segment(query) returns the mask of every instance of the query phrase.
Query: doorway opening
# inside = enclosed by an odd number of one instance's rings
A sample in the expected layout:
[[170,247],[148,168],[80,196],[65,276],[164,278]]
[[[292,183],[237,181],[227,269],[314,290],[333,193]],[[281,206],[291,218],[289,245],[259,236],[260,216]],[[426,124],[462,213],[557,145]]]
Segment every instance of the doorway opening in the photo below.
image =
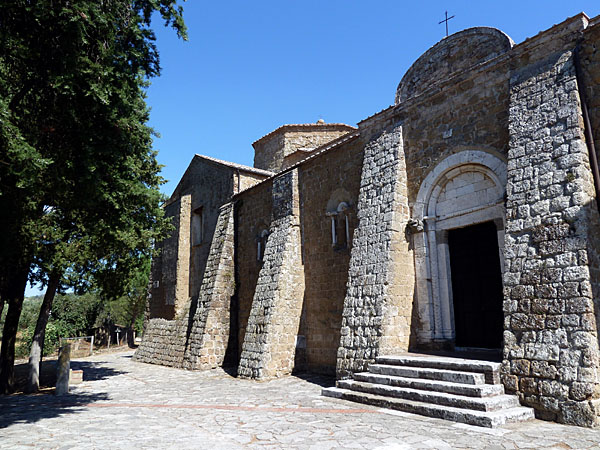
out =
[[455,347],[494,349],[501,349],[503,336],[503,291],[496,223],[490,221],[448,231],[448,239],[455,326]]

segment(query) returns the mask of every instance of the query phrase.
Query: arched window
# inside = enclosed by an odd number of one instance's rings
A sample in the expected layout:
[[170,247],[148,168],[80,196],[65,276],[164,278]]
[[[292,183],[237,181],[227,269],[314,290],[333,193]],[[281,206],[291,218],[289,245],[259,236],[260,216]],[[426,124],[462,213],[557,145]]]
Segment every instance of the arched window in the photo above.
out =
[[350,209],[348,203],[343,201],[339,203],[335,211],[329,212],[326,215],[330,217],[331,221],[331,227],[332,247],[337,250],[345,249],[348,248],[351,241],[350,236],[350,230],[349,215]]
[[256,239],[257,243],[257,261],[262,262],[264,257],[264,253],[266,245],[267,240],[269,233],[267,229],[262,229],[262,230],[259,234]]

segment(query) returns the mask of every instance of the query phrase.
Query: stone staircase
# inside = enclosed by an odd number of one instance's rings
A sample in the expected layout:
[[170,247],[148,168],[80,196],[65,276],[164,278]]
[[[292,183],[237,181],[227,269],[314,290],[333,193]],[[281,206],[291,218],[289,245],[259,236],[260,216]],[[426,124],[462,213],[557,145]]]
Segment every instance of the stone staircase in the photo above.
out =
[[407,354],[398,356],[379,356],[374,364],[370,364],[368,372],[354,374],[354,380],[339,380],[336,387],[323,389],[322,395],[386,408],[485,427],[496,427],[508,423],[534,419],[533,409],[520,406],[517,396],[505,394],[499,375],[500,363],[484,361],[424,355]]

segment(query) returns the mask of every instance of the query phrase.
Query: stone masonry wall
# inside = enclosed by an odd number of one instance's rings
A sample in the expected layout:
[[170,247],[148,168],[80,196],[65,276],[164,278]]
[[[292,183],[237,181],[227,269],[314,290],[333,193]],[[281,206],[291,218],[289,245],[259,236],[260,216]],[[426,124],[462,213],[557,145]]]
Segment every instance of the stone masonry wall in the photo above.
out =
[[285,133],[284,144],[284,156],[287,156],[299,150],[310,152],[318,147],[336,139],[349,132],[347,129],[338,130],[334,129],[328,129],[328,125],[318,125],[323,130],[311,130],[310,132],[300,131],[291,131]]
[[242,351],[242,347],[258,279],[263,263],[257,256],[258,248],[257,243],[263,230],[269,230],[272,217],[272,182],[268,181],[240,194],[236,199],[236,219],[235,260],[236,276],[237,324],[238,356]]
[[248,173],[241,172],[236,175],[236,185],[234,185],[234,193],[238,193],[251,187],[261,182],[265,179],[265,175],[259,175]]
[[409,202],[413,204],[425,178],[440,162],[455,153],[464,150],[488,150],[506,155],[508,151],[508,105],[509,97],[508,86],[509,70],[506,63],[500,63],[474,74],[467,72],[463,75],[464,79],[454,80],[428,95],[424,95],[415,103],[403,103],[397,107],[397,114],[404,119],[403,126],[404,149],[406,157]]
[[[589,116],[591,123],[592,133],[595,144],[597,158],[600,158],[600,27],[597,22],[596,25],[586,28],[585,39],[581,47],[580,56],[581,63],[583,70]],[[600,324],[600,224],[594,225],[598,231],[594,232],[590,237],[588,254],[590,265],[593,295],[595,303],[597,324]]]
[[365,370],[370,362],[383,351],[397,352],[408,349],[412,300],[414,289],[414,272],[412,258],[405,240],[404,230],[409,217],[408,200],[406,194],[406,172],[402,142],[402,126],[397,124],[369,142],[365,147],[358,206],[359,225],[355,232],[352,247],[347,292],[344,304],[340,344],[337,361],[337,378],[346,378],[353,372]]
[[191,246],[190,242],[192,209],[192,196],[188,194],[181,196],[180,201],[179,223],[178,230],[178,246],[176,266],[175,265],[176,275],[173,298],[175,307],[175,318],[180,318],[188,305],[190,294],[190,264]]
[[[196,154],[165,207],[165,215],[173,217],[174,233],[159,244],[161,248],[160,262],[154,263],[152,274],[154,284],[151,289],[150,308],[150,318],[160,317],[170,319],[183,317],[190,302],[196,300],[201,286],[220,207],[230,199],[238,185],[236,169],[217,163]],[[240,187],[254,182],[252,174],[248,175],[241,172]],[[175,304],[177,310],[169,314],[160,314],[165,305]],[[202,230],[200,238],[198,235],[198,229]]]
[[320,123],[316,124],[286,125],[259,140],[253,144],[255,150],[254,167],[275,172],[281,171],[284,167],[284,158],[294,153],[299,150],[309,152],[349,132],[354,130],[354,128],[343,124],[331,124]]
[[196,308],[191,308],[189,303],[180,317],[175,320],[151,319],[148,324],[142,341],[134,357],[137,361],[191,369],[206,369],[222,365],[229,338],[230,301],[234,291],[234,269],[233,265],[234,237],[233,204],[229,203],[221,208],[210,250],[204,278]]
[[185,352],[185,348],[187,325],[187,319],[167,320],[159,318],[149,319],[142,340],[133,357],[134,361],[163,365],[171,367],[182,367]]
[[418,95],[435,83],[444,81],[454,73],[466,71],[476,65],[500,55],[510,50],[512,43],[509,37],[497,29],[485,27],[477,27],[464,30],[445,38],[432,47],[413,64],[403,77],[396,94],[396,104]]
[[304,278],[301,254],[298,187],[298,170],[293,170],[276,177],[273,182],[273,219],[265,249],[263,265],[260,272],[244,339],[237,375],[244,378],[268,378],[290,374],[294,367],[295,350],[304,293]]
[[168,237],[158,244],[160,251],[159,255],[152,260],[152,278],[153,282],[147,302],[148,303],[149,319],[156,318],[161,318],[169,320],[173,319],[175,316],[174,300],[175,296],[174,288],[176,283],[176,272],[178,253],[178,247],[179,231],[178,233],[180,205],[179,198],[177,200],[165,206],[165,213],[167,217],[171,217],[171,222],[175,229]]
[[560,51],[540,61],[531,61],[512,72],[510,84],[510,106],[509,123],[510,143],[508,169],[505,262],[505,318],[503,380],[508,391],[518,392],[522,402],[536,408],[539,417],[573,424],[590,426],[598,424],[598,399],[600,392],[598,376],[598,336],[588,258],[588,243],[593,234],[592,223],[597,222],[597,211],[593,203],[594,194],[582,124],[578,90],[571,51]]
[[222,366],[230,337],[230,310],[231,298],[235,290],[234,269],[234,227],[233,204],[229,203],[221,208],[210,250],[203,281],[199,294],[197,306],[186,347],[185,358],[183,366],[188,369],[203,370]]
[[254,163],[254,167],[265,170],[276,172],[280,169],[284,156],[284,134],[278,133],[264,140],[264,142],[258,142],[253,144],[255,148]]
[[[352,242],[352,236],[358,223],[357,212],[357,205],[363,156],[363,145],[358,139],[349,143],[330,150],[307,162],[299,167],[303,254],[305,278],[305,299],[301,334],[306,338],[306,349],[307,369],[312,372],[334,374],[340,338],[340,332]],[[335,210],[341,201],[345,201],[349,206],[347,213],[350,236],[350,240],[347,245],[337,246],[332,245],[331,217],[326,213]],[[341,219],[336,233],[344,233],[344,220]]]

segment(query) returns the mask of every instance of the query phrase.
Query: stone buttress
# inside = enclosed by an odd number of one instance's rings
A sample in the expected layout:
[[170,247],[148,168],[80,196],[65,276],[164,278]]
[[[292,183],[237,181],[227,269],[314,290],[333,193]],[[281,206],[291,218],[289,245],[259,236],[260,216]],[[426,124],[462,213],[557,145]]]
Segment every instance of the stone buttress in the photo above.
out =
[[505,316],[503,381],[508,391],[517,392],[524,404],[535,407],[539,417],[573,424],[589,426],[597,425],[600,388],[598,376],[598,337],[589,260],[593,235],[598,233],[598,215],[588,153],[583,133],[581,109],[572,50],[559,49],[540,60],[521,65],[511,73],[509,122],[510,142],[508,169],[504,290],[504,310]]
[[337,361],[337,378],[347,378],[354,372],[365,370],[368,363],[373,362],[376,356],[385,352],[404,351],[408,349],[414,285],[414,263],[405,234],[406,225],[410,217],[407,195],[405,158],[402,139],[402,126],[398,124],[383,132],[365,146],[358,206],[359,225],[354,234],[346,296],[344,303],[340,344]]
[[301,241],[299,208],[298,169],[280,175],[273,180],[273,216],[264,252],[263,265],[260,271],[244,339],[238,370],[238,376],[246,378],[269,378],[289,374],[293,371],[297,336],[300,322],[304,292],[304,275],[301,251]]
[[230,334],[230,310],[231,298],[235,290],[234,269],[234,213],[233,203],[227,203],[221,208],[210,250],[198,299],[198,303],[189,335],[184,360],[183,367],[189,369],[204,370],[222,366],[227,348]]
[[234,235],[233,204],[227,203],[221,208],[211,246],[196,308],[190,308],[190,302],[185,312],[177,320],[151,319],[148,323],[143,340],[133,358],[138,361],[192,369],[207,369],[222,366],[230,332],[230,300],[235,288],[234,284],[233,267]]

